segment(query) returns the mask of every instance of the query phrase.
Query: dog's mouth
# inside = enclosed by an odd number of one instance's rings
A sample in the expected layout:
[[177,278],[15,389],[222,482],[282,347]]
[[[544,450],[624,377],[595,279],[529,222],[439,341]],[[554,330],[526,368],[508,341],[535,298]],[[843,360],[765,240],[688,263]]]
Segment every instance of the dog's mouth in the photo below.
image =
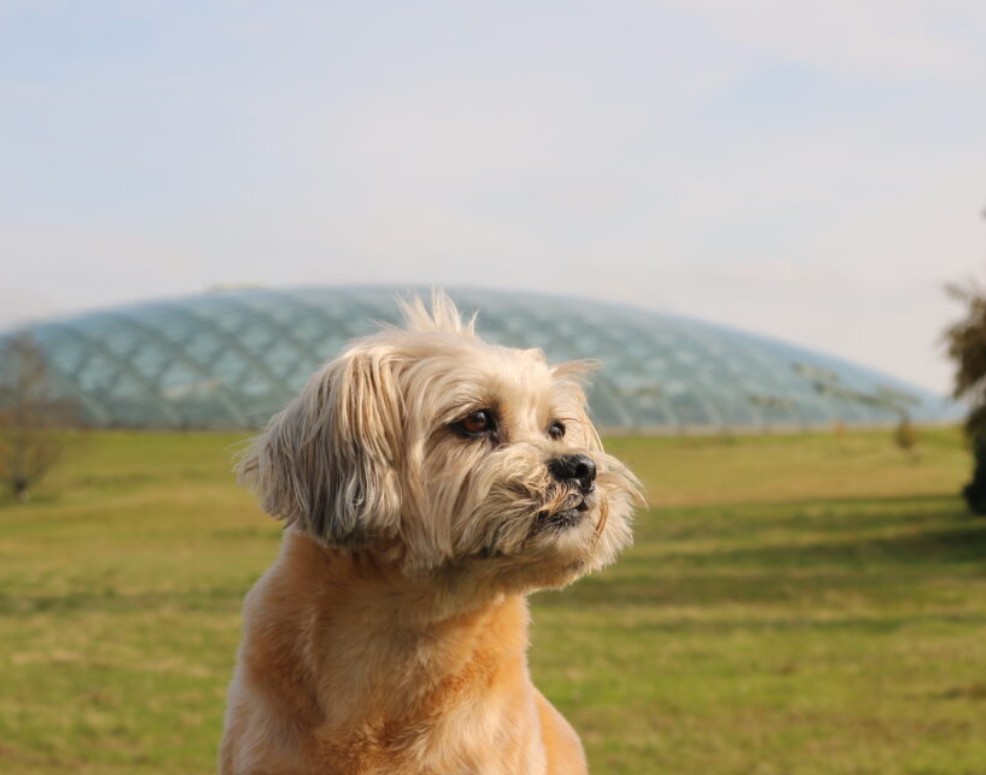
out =
[[574,527],[581,523],[592,506],[585,496],[572,493],[564,504],[564,508],[556,510],[545,510],[538,512],[535,522],[535,532],[550,530],[562,530]]

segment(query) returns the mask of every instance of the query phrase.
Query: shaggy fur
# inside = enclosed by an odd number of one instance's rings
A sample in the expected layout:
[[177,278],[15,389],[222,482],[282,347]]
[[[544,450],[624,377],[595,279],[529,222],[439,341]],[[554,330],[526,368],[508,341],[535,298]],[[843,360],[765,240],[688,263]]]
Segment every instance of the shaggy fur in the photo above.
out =
[[[220,756],[221,775],[578,775],[587,771],[581,744],[569,724],[532,685],[526,663],[528,612],[525,594],[540,588],[560,587],[609,562],[630,542],[630,516],[639,492],[636,480],[617,460],[605,454],[587,415],[580,381],[587,364],[548,365],[541,351],[510,349],[482,342],[444,294],[435,295],[430,313],[418,299],[402,305],[407,325],[358,340],[313,376],[300,395],[273,420],[240,462],[240,476],[257,490],[265,510],[287,524],[280,557],[245,599],[243,639],[231,688]],[[558,475],[559,459],[594,462],[595,476]]]

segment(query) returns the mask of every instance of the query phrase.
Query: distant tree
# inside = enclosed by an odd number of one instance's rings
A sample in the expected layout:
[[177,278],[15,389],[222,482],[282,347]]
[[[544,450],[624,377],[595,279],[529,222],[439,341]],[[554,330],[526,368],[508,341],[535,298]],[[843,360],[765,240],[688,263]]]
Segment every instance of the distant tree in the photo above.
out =
[[974,465],[972,480],[963,488],[962,494],[970,510],[979,515],[986,515],[986,436],[979,436],[973,441]]
[[76,416],[70,404],[56,397],[43,353],[31,336],[25,333],[10,337],[0,352],[0,481],[17,500],[24,500],[35,483],[41,480],[62,455],[63,437],[59,431],[76,425]]
[[919,440],[917,432],[910,420],[909,416],[906,412],[902,412],[899,424],[896,427],[894,433],[894,442],[898,448],[905,452],[913,454]]
[[965,315],[946,329],[943,336],[949,356],[955,364],[953,394],[956,399],[966,399],[971,407],[964,426],[966,434],[972,445],[975,459],[973,479],[963,490],[963,495],[970,509],[977,514],[986,515],[986,291],[976,282],[970,281],[963,285],[953,284],[946,287],[948,294],[954,299],[965,306]]
[[944,336],[947,352],[955,365],[953,393],[955,397],[970,401],[971,410],[964,425],[971,439],[986,431],[986,290],[973,280],[964,285],[952,284],[946,286],[947,293],[966,308],[965,315],[945,330]]

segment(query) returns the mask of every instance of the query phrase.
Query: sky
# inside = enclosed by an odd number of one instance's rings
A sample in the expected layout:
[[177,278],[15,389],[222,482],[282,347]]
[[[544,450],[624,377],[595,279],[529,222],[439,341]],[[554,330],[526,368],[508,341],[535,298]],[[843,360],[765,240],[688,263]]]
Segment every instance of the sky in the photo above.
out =
[[43,317],[233,285],[386,284],[513,289],[603,300],[698,317],[837,355],[945,394],[952,372],[942,350],[940,331],[963,312],[942,286],[986,275],[986,3],[949,0],[693,0],[580,2],[332,2],[0,0],[0,329]]

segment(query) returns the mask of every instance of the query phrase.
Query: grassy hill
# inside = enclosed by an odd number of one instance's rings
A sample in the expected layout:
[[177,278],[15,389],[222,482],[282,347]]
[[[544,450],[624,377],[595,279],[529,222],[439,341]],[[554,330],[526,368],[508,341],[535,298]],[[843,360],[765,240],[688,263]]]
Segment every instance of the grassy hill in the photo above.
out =
[[[612,451],[629,461],[644,479],[653,508],[638,518],[636,544],[615,567],[560,592],[535,596],[531,664],[536,681],[581,731],[596,775],[877,773],[966,774],[986,772],[986,521],[970,518],[955,495],[971,464],[956,430],[925,430],[915,456],[896,450],[887,432],[723,438],[624,438],[608,440]],[[73,447],[65,463],[29,503],[0,503],[0,773],[211,773],[239,631],[241,597],[278,551],[279,529],[231,479],[230,458],[241,439],[219,434],[94,433]]]

